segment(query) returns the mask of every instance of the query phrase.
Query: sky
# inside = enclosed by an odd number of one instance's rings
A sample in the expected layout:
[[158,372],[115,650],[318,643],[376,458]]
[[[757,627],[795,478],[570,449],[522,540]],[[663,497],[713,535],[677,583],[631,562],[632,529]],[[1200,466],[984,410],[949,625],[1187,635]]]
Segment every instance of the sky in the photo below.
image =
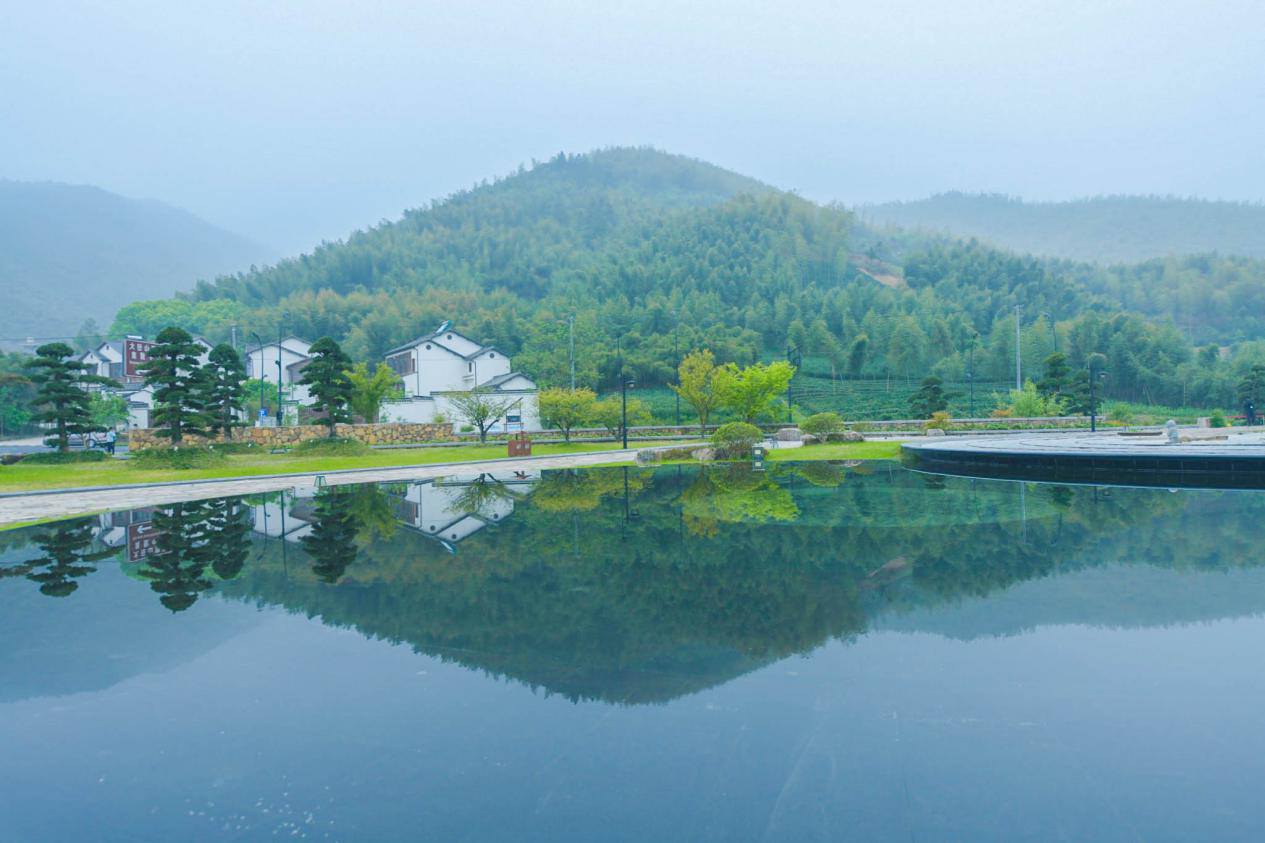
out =
[[1126,192],[1262,201],[1265,197],[1265,3],[1222,0],[1056,0],[864,0],[753,2],[587,0],[515,2],[184,0],[9,0],[0,22],[0,178],[80,183],[176,205],[290,255],[561,151],[645,144],[707,160],[818,200],[857,203],[917,198],[945,190],[996,192],[1044,200]]

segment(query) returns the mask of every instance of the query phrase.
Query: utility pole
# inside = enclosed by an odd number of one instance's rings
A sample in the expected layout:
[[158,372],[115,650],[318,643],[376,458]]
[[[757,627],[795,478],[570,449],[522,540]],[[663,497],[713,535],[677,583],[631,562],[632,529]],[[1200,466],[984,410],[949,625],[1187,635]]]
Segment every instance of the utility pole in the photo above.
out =
[[570,370],[570,381],[571,389],[573,393],[576,387],[575,364],[574,327],[574,315],[570,315],[568,320],[569,328],[569,348]]
[[968,352],[968,378],[970,394],[969,403],[969,416],[975,419],[974,408],[974,381],[973,356],[975,345],[975,340],[973,337]]
[[1021,367],[1021,335],[1020,326],[1021,306],[1016,304],[1014,308],[1015,314],[1015,332],[1016,336],[1015,363],[1016,380],[1015,385],[1016,390],[1022,390]]
[[284,333],[285,319],[288,314],[283,313],[278,325],[278,342],[277,359],[278,381],[277,387],[278,405],[277,422],[278,426],[282,426],[284,415],[284,409],[282,391],[283,376],[282,359],[282,342],[284,338]]
[[237,349],[237,326],[233,325],[231,328],[231,339],[232,345],[235,352]]
[[[679,379],[679,369],[681,362],[679,354],[678,343],[679,319],[673,335],[674,345],[673,354],[674,352],[674,359],[677,364]],[[680,394],[674,389],[675,401],[675,424],[679,427],[681,423],[680,420]]]

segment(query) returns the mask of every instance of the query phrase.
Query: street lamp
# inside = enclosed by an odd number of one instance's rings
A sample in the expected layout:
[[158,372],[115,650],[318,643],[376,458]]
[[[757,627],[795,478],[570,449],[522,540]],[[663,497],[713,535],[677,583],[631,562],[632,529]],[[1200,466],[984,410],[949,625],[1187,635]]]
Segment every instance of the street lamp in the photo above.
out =
[[625,380],[621,375],[621,410],[622,446],[625,451],[628,447],[627,399],[627,390],[635,387],[635,382],[631,380]]
[[[257,332],[252,331],[250,336],[254,337],[259,345],[260,365],[258,374],[260,382],[259,396],[260,410],[262,411],[264,407],[264,395],[265,379],[263,371],[264,367],[263,342]],[[256,424],[260,423],[257,420]]]
[[[1089,380],[1091,428],[1091,432],[1096,432],[1096,399],[1095,388],[1096,380],[1092,359],[1089,365]],[[1104,371],[1098,371],[1098,378],[1105,379],[1107,373]]]
[[[278,328],[278,348],[277,359],[278,381],[277,387],[278,397],[278,402],[277,425],[280,427],[282,423],[284,411],[284,407],[282,395],[283,373],[282,366],[282,344],[284,337],[284,330],[285,322],[289,316],[288,312],[283,312],[279,321]],[[261,368],[262,366],[262,356],[261,358]]]
[[[796,346],[788,344],[786,355],[788,362],[798,371],[802,363],[802,354]],[[791,380],[788,381],[787,391],[788,417],[788,423],[793,423],[793,380],[794,374],[792,374]]]
[[973,357],[974,351],[979,337],[977,333],[971,337],[970,344],[968,348],[968,370],[967,374],[969,386],[969,408],[968,412],[971,418],[975,418],[974,409],[974,380]]

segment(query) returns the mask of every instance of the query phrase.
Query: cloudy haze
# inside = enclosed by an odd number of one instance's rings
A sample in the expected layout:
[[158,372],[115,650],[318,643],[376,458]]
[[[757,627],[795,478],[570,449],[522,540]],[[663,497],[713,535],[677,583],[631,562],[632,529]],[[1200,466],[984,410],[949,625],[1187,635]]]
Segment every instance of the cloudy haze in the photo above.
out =
[[0,177],[91,183],[123,194],[164,200],[289,253],[531,161],[606,145],[646,144],[703,158],[820,200],[879,201],[959,188],[1052,199],[1103,193],[1167,193],[1260,201],[1265,195],[1265,4],[1250,2],[929,2],[637,3],[261,2],[257,0],[66,2],[29,1],[8,8],[0,24]]

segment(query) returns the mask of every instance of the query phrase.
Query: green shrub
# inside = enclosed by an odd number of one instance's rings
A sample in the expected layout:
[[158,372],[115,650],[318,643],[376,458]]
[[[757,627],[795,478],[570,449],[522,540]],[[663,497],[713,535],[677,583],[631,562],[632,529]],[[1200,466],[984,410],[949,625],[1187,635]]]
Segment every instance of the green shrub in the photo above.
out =
[[1126,403],[1113,401],[1105,403],[1104,410],[1104,415],[1110,421],[1118,424],[1127,425],[1133,423],[1133,416],[1129,407]]
[[82,450],[84,451],[60,452],[43,452],[24,455],[20,461],[25,464],[58,464],[100,462],[107,459],[107,455],[104,451],[96,450]]
[[1223,428],[1228,426],[1227,420],[1222,410],[1218,409],[1212,411],[1210,418],[1210,426],[1214,428]]
[[822,412],[809,416],[799,425],[802,431],[824,440],[828,434],[840,432],[844,429],[844,420],[835,412]]
[[1025,381],[1022,390],[1010,390],[1006,399],[1005,403],[1012,417],[1029,418],[1059,416],[1064,413],[1064,407],[1057,397],[1043,395],[1038,391],[1034,383],[1030,381]]
[[734,458],[749,456],[753,446],[764,438],[761,430],[754,425],[743,422],[732,422],[720,426],[712,435],[711,441],[719,456]]
[[950,414],[946,411],[938,411],[933,413],[931,418],[924,423],[924,429],[938,429],[947,431],[950,427]]
[[359,456],[371,453],[369,446],[357,440],[344,438],[318,438],[304,441],[292,449],[292,453],[297,456]]
[[204,446],[187,446],[176,448],[148,448],[132,454],[129,464],[139,469],[175,469],[179,470],[216,467],[227,463],[227,456],[221,452]]

